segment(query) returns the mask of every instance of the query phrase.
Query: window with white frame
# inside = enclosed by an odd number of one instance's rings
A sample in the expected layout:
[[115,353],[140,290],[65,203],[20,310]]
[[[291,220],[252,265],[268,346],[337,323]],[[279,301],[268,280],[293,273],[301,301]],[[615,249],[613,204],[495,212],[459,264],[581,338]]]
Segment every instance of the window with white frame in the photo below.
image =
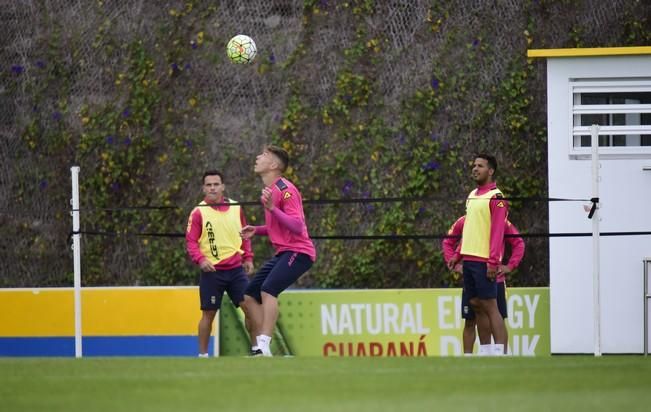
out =
[[631,79],[619,80],[610,79],[606,80],[575,80],[570,83],[572,103],[572,131],[571,152],[576,153],[583,153],[591,147],[591,139],[590,130],[592,124],[600,125],[599,140],[600,151],[605,154],[610,153],[632,154],[639,153],[651,153],[651,79]]

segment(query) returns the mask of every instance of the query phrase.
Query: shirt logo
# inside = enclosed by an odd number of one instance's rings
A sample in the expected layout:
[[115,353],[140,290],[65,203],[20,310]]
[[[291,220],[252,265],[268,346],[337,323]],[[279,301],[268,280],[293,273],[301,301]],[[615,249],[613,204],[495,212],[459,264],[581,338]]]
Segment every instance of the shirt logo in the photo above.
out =
[[497,207],[503,208],[505,206],[503,202],[501,200],[499,203],[498,201]]
[[291,198],[291,193],[289,192],[285,192],[283,195],[283,200],[287,200],[287,199]]
[[218,251],[215,236],[212,225],[209,221],[207,222],[206,223],[206,227],[211,253],[215,258],[218,258]]

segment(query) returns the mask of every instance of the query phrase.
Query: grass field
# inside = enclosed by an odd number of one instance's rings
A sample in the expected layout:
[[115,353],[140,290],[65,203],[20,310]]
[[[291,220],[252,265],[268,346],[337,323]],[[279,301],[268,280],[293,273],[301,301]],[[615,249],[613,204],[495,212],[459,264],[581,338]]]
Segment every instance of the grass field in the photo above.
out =
[[507,411],[651,411],[651,359],[640,356],[609,356],[598,358],[587,356],[557,356],[536,358],[245,358],[232,357],[205,359],[183,358],[87,358],[83,359],[19,358],[0,358],[0,411],[6,411],[239,411],[465,411],[484,410]]

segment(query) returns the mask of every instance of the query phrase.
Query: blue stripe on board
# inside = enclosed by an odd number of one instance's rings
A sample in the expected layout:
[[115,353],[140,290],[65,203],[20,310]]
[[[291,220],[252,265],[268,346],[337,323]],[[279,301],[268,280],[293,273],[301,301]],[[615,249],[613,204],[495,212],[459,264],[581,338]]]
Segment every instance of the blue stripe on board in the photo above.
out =
[[2,337],[0,340],[0,356],[10,356],[14,357],[29,356],[75,356],[74,337],[11,337],[13,338]]
[[[196,356],[198,343],[196,336],[94,336],[82,338],[83,356]],[[17,338],[0,338],[0,356],[74,356],[75,352],[74,343],[74,337],[19,337]],[[210,337],[209,352],[213,356],[213,337]]]

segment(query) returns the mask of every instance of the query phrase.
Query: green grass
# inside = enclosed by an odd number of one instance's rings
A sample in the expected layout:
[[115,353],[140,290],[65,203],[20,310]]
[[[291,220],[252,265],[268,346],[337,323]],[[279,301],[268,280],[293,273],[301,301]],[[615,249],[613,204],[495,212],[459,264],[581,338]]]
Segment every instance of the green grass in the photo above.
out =
[[597,358],[586,355],[532,358],[248,358],[230,357],[215,359],[173,358],[87,358],[83,359],[17,358],[0,358],[0,411],[214,411],[374,411],[467,411],[484,410],[507,411],[644,411],[651,410],[651,359],[640,356],[609,356]]

